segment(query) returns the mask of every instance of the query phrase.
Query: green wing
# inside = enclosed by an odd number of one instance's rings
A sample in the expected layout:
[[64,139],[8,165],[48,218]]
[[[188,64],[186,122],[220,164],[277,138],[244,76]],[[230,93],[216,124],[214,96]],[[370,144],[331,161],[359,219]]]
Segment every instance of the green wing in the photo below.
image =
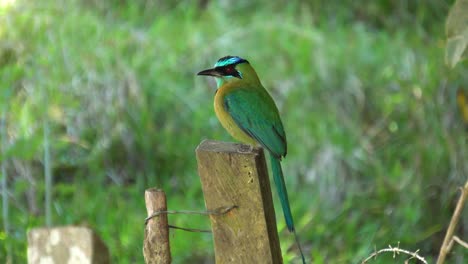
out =
[[224,99],[224,105],[225,109],[231,116],[238,126],[246,133],[256,140],[273,155],[278,158],[285,156],[287,152],[287,144],[284,129],[276,106],[273,100],[264,88],[260,89],[237,89],[227,94]]

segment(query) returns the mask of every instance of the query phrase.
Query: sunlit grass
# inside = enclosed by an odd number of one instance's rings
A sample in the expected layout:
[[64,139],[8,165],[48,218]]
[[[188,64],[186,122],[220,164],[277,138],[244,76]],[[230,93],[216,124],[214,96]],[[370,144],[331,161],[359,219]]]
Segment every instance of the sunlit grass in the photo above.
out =
[[5,9],[14,5],[15,4],[17,0],[0,0],[0,8],[1,8]]
[[4,35],[6,30],[11,29],[11,21],[9,21],[9,16],[8,11],[9,13],[10,8],[12,8],[16,2],[16,0],[0,0],[0,39],[2,39]]

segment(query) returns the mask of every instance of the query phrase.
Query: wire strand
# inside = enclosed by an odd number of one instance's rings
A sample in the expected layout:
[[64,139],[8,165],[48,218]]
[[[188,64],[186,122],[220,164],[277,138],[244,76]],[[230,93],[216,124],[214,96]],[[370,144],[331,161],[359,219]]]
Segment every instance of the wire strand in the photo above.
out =
[[184,231],[191,232],[208,233],[212,233],[212,231],[211,230],[203,229],[188,228],[180,227],[172,225],[168,225],[169,228],[182,230]]
[[[239,207],[237,205],[233,205],[231,206],[225,206],[217,208],[213,210],[201,211],[180,210],[174,211],[176,210],[173,210],[157,211],[152,214],[146,218],[145,219],[145,225],[147,224],[149,220],[153,218],[162,214],[188,214],[209,215],[221,215],[225,214],[234,209]],[[181,229],[183,228],[178,228]]]

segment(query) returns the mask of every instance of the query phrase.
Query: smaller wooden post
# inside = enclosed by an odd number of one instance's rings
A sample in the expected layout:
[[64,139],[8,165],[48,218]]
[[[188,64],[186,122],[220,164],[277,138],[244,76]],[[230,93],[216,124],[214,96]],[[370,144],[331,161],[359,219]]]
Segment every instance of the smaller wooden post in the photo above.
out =
[[87,227],[73,226],[63,226],[65,227],[42,228],[35,228],[28,231],[28,247],[27,251],[28,259],[28,264],[50,263],[72,263],[95,264],[104,264],[111,263],[109,252],[105,244],[93,230]]
[[[166,264],[171,263],[171,259],[169,237],[169,231],[167,213],[163,213],[153,217],[147,222],[145,229],[145,234],[143,250],[145,263],[150,264]],[[164,191],[154,188],[145,190],[145,200],[148,216],[150,216],[156,212],[161,211],[167,211],[166,197]]]
[[196,151],[199,171],[207,209],[212,210],[222,207],[236,205],[237,208],[224,215],[214,215],[210,216],[213,232],[216,264],[229,263],[282,263],[282,259],[278,236],[270,186],[263,150],[259,147],[249,150],[249,146],[238,144],[206,140],[198,146]]

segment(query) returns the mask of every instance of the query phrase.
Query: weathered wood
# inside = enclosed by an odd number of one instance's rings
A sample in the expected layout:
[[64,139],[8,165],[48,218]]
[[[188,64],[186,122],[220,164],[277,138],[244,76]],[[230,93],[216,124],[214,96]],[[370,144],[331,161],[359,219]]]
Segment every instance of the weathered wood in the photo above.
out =
[[110,263],[110,256],[107,247],[92,229],[85,227],[70,226],[66,227],[44,228],[34,228],[28,232],[28,248],[27,252],[29,264],[44,263],[58,264],[65,263],[101,264]]
[[[166,212],[153,217],[147,222],[145,229],[145,234],[143,250],[145,263],[150,264],[166,264],[171,263],[171,258],[169,236],[168,218]],[[164,191],[153,188],[145,190],[145,200],[148,217],[159,211],[167,211],[166,197]]]
[[205,140],[198,147],[196,151],[198,163],[198,169],[204,194],[207,210],[214,210],[218,208],[237,204],[238,208],[224,215],[214,215],[210,216],[213,232],[216,263],[282,263],[281,251],[277,231],[276,222],[268,174],[263,151],[261,148],[250,148],[246,145]]

